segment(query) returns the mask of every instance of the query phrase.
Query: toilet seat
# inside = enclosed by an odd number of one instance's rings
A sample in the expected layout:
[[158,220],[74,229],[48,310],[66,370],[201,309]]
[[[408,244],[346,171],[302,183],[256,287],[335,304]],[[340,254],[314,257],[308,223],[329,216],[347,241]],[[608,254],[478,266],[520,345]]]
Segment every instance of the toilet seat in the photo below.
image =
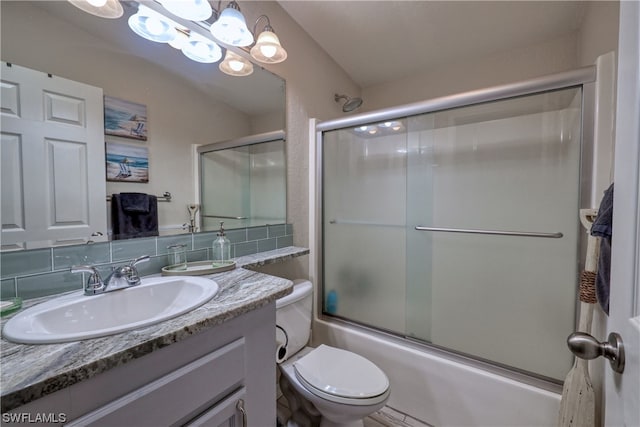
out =
[[352,405],[372,405],[384,401],[388,396],[389,382],[385,374],[374,364],[365,358],[354,353],[325,345],[321,345],[312,351],[295,361],[293,365],[296,376],[309,392],[328,401]]

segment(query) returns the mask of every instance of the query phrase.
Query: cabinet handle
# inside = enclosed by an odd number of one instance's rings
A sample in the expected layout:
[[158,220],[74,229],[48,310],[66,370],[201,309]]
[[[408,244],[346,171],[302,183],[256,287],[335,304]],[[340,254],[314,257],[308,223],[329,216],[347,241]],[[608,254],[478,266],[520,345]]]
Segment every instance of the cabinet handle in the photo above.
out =
[[242,427],[247,427],[247,415],[246,411],[244,407],[244,400],[241,399],[240,398],[236,404],[236,409],[241,413],[242,419]]

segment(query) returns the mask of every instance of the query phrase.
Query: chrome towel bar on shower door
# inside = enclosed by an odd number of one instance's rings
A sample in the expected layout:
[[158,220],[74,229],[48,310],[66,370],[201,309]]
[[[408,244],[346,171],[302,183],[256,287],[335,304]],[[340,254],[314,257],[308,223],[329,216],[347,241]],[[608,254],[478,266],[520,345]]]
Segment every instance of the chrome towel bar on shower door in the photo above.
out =
[[511,231],[489,230],[468,229],[448,228],[440,228],[432,227],[416,226],[414,230],[421,231],[444,232],[476,234],[491,235],[521,236],[522,237],[556,238],[563,238],[563,233],[559,232],[551,233],[533,232]]
[[328,222],[331,224],[348,225],[361,225],[365,226],[388,227],[398,227],[403,228],[406,226],[402,224],[388,224],[373,222],[364,221],[342,220],[336,219],[332,219]]
[[[420,226],[416,226],[414,230],[421,231],[444,232],[492,235],[520,236],[525,237],[554,238],[562,238],[564,234],[560,232],[550,233],[535,232],[513,231],[489,230],[470,229],[450,228],[444,228]],[[405,226],[401,224],[386,224],[373,222],[331,219],[328,224],[357,225],[385,227],[399,227],[404,228]]]
[[202,217],[211,218],[230,219],[239,220],[243,220],[248,219],[248,217],[240,216],[235,216],[217,215],[202,215]]

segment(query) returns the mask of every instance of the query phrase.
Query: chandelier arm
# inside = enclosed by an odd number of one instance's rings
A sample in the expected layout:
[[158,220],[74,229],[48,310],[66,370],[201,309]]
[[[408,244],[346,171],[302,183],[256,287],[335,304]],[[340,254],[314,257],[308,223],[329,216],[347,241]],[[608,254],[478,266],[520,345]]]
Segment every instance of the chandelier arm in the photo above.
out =
[[273,31],[273,30],[270,24],[270,20],[268,16],[264,14],[257,17],[255,21],[253,28],[253,35],[255,39],[256,37],[256,31],[257,25],[261,18],[265,18],[267,20],[267,24],[263,30],[264,31]]
[[222,10],[221,7],[222,0],[218,0],[218,3],[217,8],[213,6],[214,0],[208,0],[209,4],[210,4],[215,15],[215,19],[212,21],[214,22],[219,18]]

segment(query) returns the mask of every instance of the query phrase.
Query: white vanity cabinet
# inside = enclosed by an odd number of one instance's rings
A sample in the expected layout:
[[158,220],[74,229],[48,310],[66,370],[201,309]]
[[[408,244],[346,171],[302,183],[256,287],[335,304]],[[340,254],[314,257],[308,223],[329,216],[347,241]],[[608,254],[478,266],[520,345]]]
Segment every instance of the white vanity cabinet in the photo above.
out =
[[155,350],[148,354],[11,411],[15,413],[44,414],[64,414],[64,422],[52,425],[116,427],[125,426],[247,426],[268,427],[276,424],[276,375],[274,330],[275,326],[275,302],[254,310],[180,341]]

